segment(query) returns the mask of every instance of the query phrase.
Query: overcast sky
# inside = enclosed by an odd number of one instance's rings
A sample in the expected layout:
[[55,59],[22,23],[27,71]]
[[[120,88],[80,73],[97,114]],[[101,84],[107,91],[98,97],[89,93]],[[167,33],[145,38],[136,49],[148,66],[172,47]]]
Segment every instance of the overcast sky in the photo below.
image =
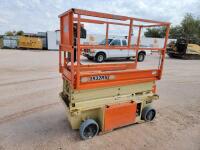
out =
[[58,15],[67,10],[71,8],[77,8],[90,10],[108,13],[113,13],[121,15],[125,15],[134,17],[138,17],[162,21],[169,21],[174,25],[179,24],[183,17],[187,13],[191,13],[195,16],[200,16],[200,0],[137,0],[139,1],[133,0],[0,0],[0,34],[10,30],[22,30],[26,32],[37,32],[51,30],[55,30],[59,28],[59,22]]

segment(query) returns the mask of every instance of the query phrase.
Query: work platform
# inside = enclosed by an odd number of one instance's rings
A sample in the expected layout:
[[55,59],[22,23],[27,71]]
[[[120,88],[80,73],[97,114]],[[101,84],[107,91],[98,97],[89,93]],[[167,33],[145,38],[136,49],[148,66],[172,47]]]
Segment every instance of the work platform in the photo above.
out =
[[[73,129],[80,129],[80,135],[82,139],[87,139],[94,136],[100,132],[103,133],[111,131],[114,129],[130,124],[153,120],[157,111],[151,107],[153,100],[158,99],[158,95],[156,93],[156,80],[161,79],[169,31],[170,23],[116,15],[76,9],[70,9],[70,10],[60,15],[61,42],[59,52],[59,70],[63,78],[63,90],[60,95],[66,106],[66,110],[69,121]],[[113,50],[128,50],[136,52],[136,59],[129,62],[117,64],[113,62],[109,64],[81,64],[81,56],[83,49],[104,49],[112,51]],[[156,47],[147,48],[141,47],[140,40],[142,32],[142,29],[161,26],[166,28],[166,32],[165,41],[162,48]],[[81,43],[80,39],[87,36],[87,30],[83,29],[85,23],[101,25],[105,26],[105,33],[106,45],[91,45]],[[159,55],[159,64],[156,69],[139,69],[138,66],[137,57],[138,51],[144,49],[157,51]],[[119,26],[128,28],[128,42],[127,46],[112,46],[108,44],[109,33],[109,29],[111,25]],[[131,44],[132,33],[137,29],[137,39],[136,44]]]

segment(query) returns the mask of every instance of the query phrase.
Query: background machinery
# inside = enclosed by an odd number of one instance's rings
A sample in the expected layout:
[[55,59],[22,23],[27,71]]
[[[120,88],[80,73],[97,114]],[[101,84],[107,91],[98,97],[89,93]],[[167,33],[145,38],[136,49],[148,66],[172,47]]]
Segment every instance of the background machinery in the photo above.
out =
[[23,36],[20,36],[19,39],[18,44],[18,48],[29,49],[42,49],[43,47],[42,39],[38,37]]
[[167,49],[167,54],[170,55],[168,56],[172,58],[189,59],[200,59],[200,46],[196,44],[188,44],[188,41],[184,38],[180,38],[175,42],[173,41],[168,44]]
[[[67,117],[71,125],[72,129],[79,129],[81,138],[85,140],[93,137],[99,133],[104,133],[109,132],[117,128],[131,124],[154,120],[156,112],[152,105],[153,100],[159,99],[156,93],[156,80],[161,79],[165,55],[166,45],[168,38],[170,23],[129,17],[97,12],[78,9],[71,9],[60,15],[60,21],[61,39],[59,51],[59,70],[62,75],[63,81],[63,89],[60,95],[66,107]],[[138,50],[152,50],[156,51],[160,54],[159,65],[156,69],[138,69],[137,54],[136,59],[130,62],[114,63],[109,63],[83,64],[81,61],[81,55],[84,49],[95,49],[118,50],[133,50],[138,54]],[[143,28],[154,27],[158,26],[163,26],[167,27],[164,45],[162,48],[146,48],[140,47],[140,39]],[[80,39],[86,37],[86,30],[83,28],[85,23],[101,25],[106,26],[105,34],[106,40],[106,45],[87,45],[81,43]],[[108,44],[109,32],[109,25],[114,25],[124,27],[128,27],[128,44],[123,46],[112,46]],[[137,45],[131,45],[131,37],[132,31],[138,29]]]

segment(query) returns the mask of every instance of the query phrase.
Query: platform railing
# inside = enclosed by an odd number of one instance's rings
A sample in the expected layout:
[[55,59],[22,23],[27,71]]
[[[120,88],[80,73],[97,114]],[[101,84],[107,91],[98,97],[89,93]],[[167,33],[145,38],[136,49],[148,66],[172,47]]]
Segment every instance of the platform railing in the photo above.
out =
[[[170,23],[166,22],[162,22],[144,19],[135,18],[123,16],[109,14],[96,12],[77,9],[72,9],[67,12],[61,15],[60,14],[61,24],[61,42],[59,52],[59,65],[60,71],[65,79],[69,81],[72,87],[76,89],[86,89],[90,88],[117,85],[127,84],[131,82],[144,82],[149,80],[154,81],[160,79],[162,75],[165,54],[168,37],[169,33]],[[81,64],[81,53],[84,49],[101,49],[114,50],[118,49],[123,50],[132,50],[136,51],[136,59],[129,63],[115,64],[94,64],[96,65],[89,64],[85,65]],[[81,44],[80,40],[81,26],[82,23],[102,24],[106,24],[106,45],[87,45]],[[158,27],[162,26],[166,27],[166,32],[164,44],[163,48],[155,47],[157,48],[148,48],[140,47],[141,33],[144,28],[154,27]],[[130,73],[130,69],[137,69],[137,55],[139,50],[153,50],[161,52],[160,62],[159,66],[157,70],[152,69],[148,70],[134,70]],[[129,26],[128,37],[128,46],[112,46],[108,45],[109,29],[109,24],[124,26]],[[139,28],[136,44],[135,47],[131,45],[132,32],[135,28]],[[122,23],[111,21],[105,21],[94,19],[90,19],[84,18],[88,16],[98,18],[103,18],[124,21],[129,21],[129,23]],[[77,45],[73,45],[74,39],[73,34],[73,24],[77,22],[77,36],[76,41]],[[100,76],[106,79],[94,81],[92,79],[88,82],[82,82],[82,78],[86,78],[88,75],[88,80],[93,77],[94,78]],[[77,51],[77,61],[78,62],[74,63],[74,47]],[[105,80],[109,77],[115,75],[115,79]],[[72,56],[70,60],[66,56],[70,54]],[[87,71],[93,71],[93,74],[87,74]],[[140,21],[140,24],[134,24],[135,21]],[[125,77],[128,75],[132,76],[132,78]],[[145,23],[151,23],[150,25],[146,25]],[[100,70],[105,73],[99,73]],[[121,67],[122,72],[119,72]],[[137,75],[137,78],[134,77]]]

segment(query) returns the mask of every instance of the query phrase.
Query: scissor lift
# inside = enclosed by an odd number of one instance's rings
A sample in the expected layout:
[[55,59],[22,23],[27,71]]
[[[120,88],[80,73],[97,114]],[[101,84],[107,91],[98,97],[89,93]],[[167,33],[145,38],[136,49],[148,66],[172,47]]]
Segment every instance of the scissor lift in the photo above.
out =
[[[156,86],[155,81],[161,79],[165,54],[169,31],[170,23],[129,17],[97,12],[78,9],[71,9],[60,15],[60,19],[61,41],[59,51],[59,70],[62,75],[63,81],[63,90],[60,94],[61,97],[66,106],[67,117],[71,125],[72,129],[79,129],[81,138],[86,139],[91,138],[99,133],[105,133],[117,128],[131,124],[154,120],[156,112],[151,105],[154,99],[158,99],[158,95],[156,93]],[[106,25],[105,37],[108,42],[109,34],[109,25],[117,25],[129,27],[128,38],[128,46],[109,46],[107,41],[105,45],[89,45],[81,44],[81,38],[84,32],[83,27],[85,23],[89,23],[101,25]],[[136,59],[130,62],[99,64],[81,64],[81,52],[85,49],[131,50],[136,51]],[[142,29],[150,27],[158,27],[161,26],[166,26],[166,33],[164,45],[162,48],[146,48],[140,47],[140,40]],[[137,56],[138,50],[152,50],[160,52],[160,62],[157,69],[137,69]],[[131,45],[132,32],[134,29],[138,29],[138,33],[137,44],[133,46]],[[134,22],[139,22],[139,24],[134,24]]]

